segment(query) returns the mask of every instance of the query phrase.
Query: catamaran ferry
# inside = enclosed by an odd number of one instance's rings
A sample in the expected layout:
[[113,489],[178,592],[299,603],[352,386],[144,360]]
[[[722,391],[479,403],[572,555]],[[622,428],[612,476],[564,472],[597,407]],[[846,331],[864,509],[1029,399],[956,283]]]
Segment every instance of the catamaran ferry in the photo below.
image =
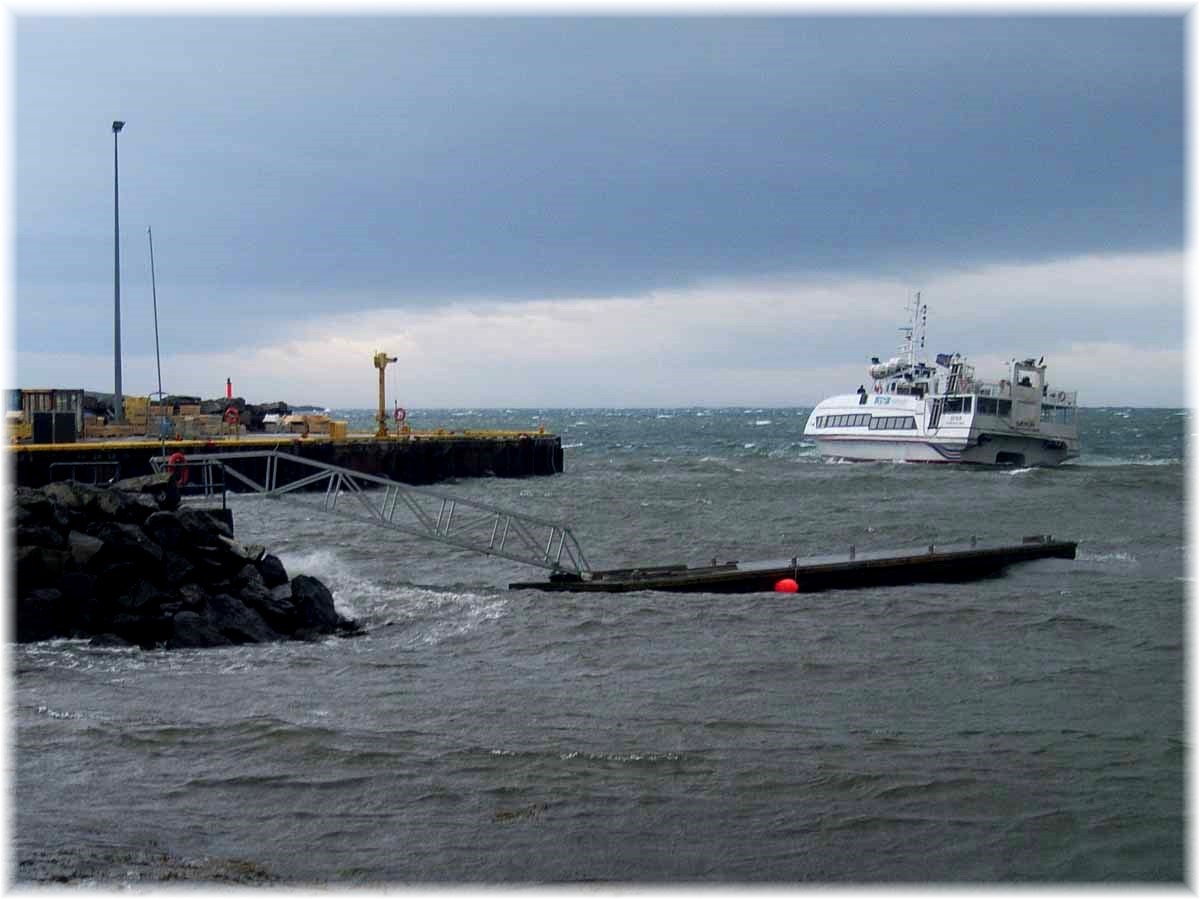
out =
[[932,367],[923,358],[927,309],[919,295],[905,309],[911,313],[911,322],[901,328],[905,338],[896,356],[882,363],[876,356],[868,370],[872,387],[860,386],[858,392],[830,397],[820,402],[807,419],[804,435],[813,438],[823,457],[857,461],[964,463],[1018,466],[1052,466],[1079,455],[1077,394],[1048,385],[1043,359],[1010,360],[1006,377],[994,383],[976,380],[974,368],[959,354],[938,354]]

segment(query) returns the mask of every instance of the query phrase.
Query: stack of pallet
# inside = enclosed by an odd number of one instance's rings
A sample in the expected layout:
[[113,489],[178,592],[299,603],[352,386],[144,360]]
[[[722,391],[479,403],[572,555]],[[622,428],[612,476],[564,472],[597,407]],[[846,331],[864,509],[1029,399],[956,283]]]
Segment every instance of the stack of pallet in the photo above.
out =
[[123,397],[123,409],[125,424],[135,429],[136,433],[141,434],[146,433],[149,402],[146,397],[136,396]]

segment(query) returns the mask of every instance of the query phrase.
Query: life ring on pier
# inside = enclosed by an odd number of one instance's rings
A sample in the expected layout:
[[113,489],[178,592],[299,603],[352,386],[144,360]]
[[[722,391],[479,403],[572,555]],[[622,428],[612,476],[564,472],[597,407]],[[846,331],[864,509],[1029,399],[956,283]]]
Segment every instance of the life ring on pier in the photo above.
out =
[[189,474],[186,457],[183,453],[177,451],[168,458],[167,465],[167,473],[175,479],[177,486],[183,487],[188,482]]
[[402,423],[406,420],[407,414],[405,408],[397,406],[394,411],[394,418],[397,423]]
[[228,406],[224,413],[223,419],[226,424],[236,426],[239,424],[240,418],[239,412],[235,406]]

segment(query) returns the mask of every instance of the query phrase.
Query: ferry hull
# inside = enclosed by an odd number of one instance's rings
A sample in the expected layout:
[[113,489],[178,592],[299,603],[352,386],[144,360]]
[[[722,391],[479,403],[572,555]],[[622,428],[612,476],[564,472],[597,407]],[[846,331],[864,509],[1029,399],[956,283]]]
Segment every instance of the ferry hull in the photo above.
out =
[[917,438],[903,441],[834,436],[815,438],[818,450],[826,458],[855,461],[901,463],[968,464],[996,466],[1037,467],[1055,466],[1079,454],[1067,445],[1038,438],[1019,438],[985,434],[983,443],[948,442],[925,438]]

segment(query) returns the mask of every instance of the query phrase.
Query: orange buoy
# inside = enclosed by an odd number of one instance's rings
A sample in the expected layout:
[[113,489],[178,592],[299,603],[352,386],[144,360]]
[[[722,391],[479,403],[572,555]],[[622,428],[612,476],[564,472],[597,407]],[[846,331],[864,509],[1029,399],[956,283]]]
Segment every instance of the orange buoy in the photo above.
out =
[[183,486],[188,482],[189,474],[189,470],[186,464],[186,456],[181,452],[175,452],[168,458],[167,467],[168,474],[174,477],[178,486]]
[[774,586],[774,591],[780,593],[794,593],[798,592],[798,584],[793,578],[783,578],[776,582]]

